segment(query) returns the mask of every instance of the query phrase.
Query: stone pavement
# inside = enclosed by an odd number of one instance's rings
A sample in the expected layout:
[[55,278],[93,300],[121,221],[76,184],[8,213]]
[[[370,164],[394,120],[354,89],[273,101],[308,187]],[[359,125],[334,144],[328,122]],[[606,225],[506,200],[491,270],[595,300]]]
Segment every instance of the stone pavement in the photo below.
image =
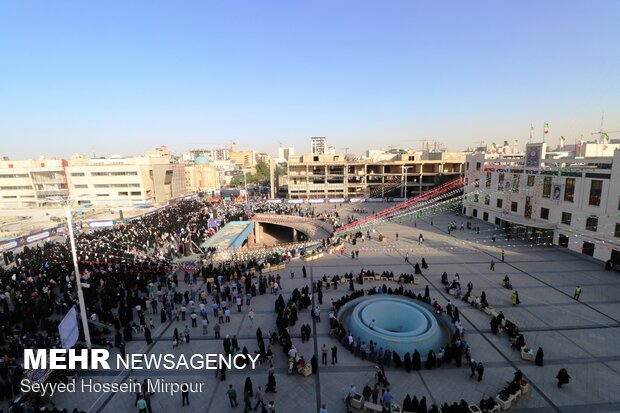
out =
[[[556,248],[533,246],[523,242],[502,240],[498,233],[497,243],[490,242],[494,227],[478,220],[480,234],[470,230],[446,232],[448,222],[456,221],[459,227],[464,218],[451,214],[433,217],[434,227],[428,221],[417,221],[416,225],[390,224],[377,230],[389,238],[389,242],[367,241],[348,247],[344,256],[331,255],[307,265],[308,279],[301,278],[303,261],[293,261],[282,274],[284,299],[288,299],[292,290],[310,284],[310,273],[317,277],[367,269],[413,273],[413,266],[403,261],[407,251],[412,264],[424,257],[431,267],[424,273],[421,285],[414,287],[422,292],[428,283],[432,295],[444,305],[449,297],[441,287],[440,277],[445,270],[451,280],[458,271],[462,285],[473,282],[473,296],[484,290],[490,305],[502,310],[507,318],[519,325],[528,345],[534,349],[541,345],[545,353],[544,368],[522,360],[517,352],[511,349],[507,337],[490,333],[489,315],[453,299],[459,309],[473,357],[485,365],[485,374],[481,382],[469,378],[469,369],[449,364],[438,369],[407,373],[402,369],[387,368],[386,372],[396,402],[401,403],[407,393],[419,397],[426,396],[428,404],[465,400],[475,404],[483,397],[495,396],[518,367],[532,384],[531,392],[519,400],[512,410],[527,412],[605,412],[620,411],[620,305],[620,277],[618,272],[604,272],[602,263],[596,263]],[[337,289],[324,290],[321,323],[312,324],[309,311],[299,311],[299,321],[292,329],[294,345],[307,360],[316,352],[320,364],[320,346],[339,345],[339,364],[319,368],[319,374],[306,377],[286,374],[286,359],[279,345],[274,346],[277,394],[267,394],[266,400],[274,400],[277,412],[292,413],[318,412],[319,403],[325,403],[330,413],[345,412],[343,398],[352,383],[360,392],[366,383],[374,383],[374,364],[354,357],[328,335],[327,314],[331,297],[337,299],[348,291],[344,284]],[[242,411],[243,383],[248,376],[256,387],[267,383],[267,364],[254,370],[228,371],[225,383],[216,379],[212,371],[144,371],[98,372],[83,377],[103,381],[156,378],[179,382],[198,381],[205,383],[204,392],[190,394],[190,407],[181,407],[181,395],[156,394],[151,398],[153,411],[212,412]],[[170,351],[183,354],[223,352],[221,340],[214,340],[211,321],[207,337],[195,328],[190,343],[172,351],[171,338],[174,326],[182,330],[186,323],[179,321],[161,326],[156,316],[155,344],[148,347],[142,338],[128,344],[127,353],[145,351],[156,354]],[[233,309],[231,322],[223,326],[222,335],[237,335],[242,348],[245,344],[251,352],[256,348],[255,331],[259,326],[265,335],[275,328],[274,295],[267,294],[253,299],[251,305],[257,315],[251,326],[246,305],[241,313]],[[55,405],[71,409],[77,407],[93,412],[136,412],[134,394],[82,393],[55,395]],[[510,291],[502,288],[499,283],[507,273],[520,296],[521,304],[515,307],[510,305]],[[571,383],[561,389],[557,389],[555,377],[561,367],[566,367],[572,377]],[[316,340],[301,344],[299,327],[310,322]],[[240,406],[232,410],[225,392],[230,383],[236,388]],[[572,295],[577,284],[584,288],[580,301],[573,300]],[[359,249],[359,260],[350,260],[350,249]],[[418,233],[423,233],[426,241],[418,246]],[[496,260],[495,271],[490,270],[490,259]],[[501,262],[501,248],[506,253],[506,262]],[[296,278],[290,279],[290,267],[295,269]],[[399,232],[399,241],[395,241],[395,232]],[[365,288],[375,283],[364,283]]]

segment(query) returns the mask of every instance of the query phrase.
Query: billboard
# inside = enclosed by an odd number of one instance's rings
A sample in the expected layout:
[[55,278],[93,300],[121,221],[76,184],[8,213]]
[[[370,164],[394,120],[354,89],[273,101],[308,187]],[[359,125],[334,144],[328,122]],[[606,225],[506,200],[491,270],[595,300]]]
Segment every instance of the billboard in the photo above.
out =
[[74,305],[60,323],[58,328],[61,341],[62,348],[69,349],[73,347],[77,342],[79,335],[79,331],[77,321],[77,313]]

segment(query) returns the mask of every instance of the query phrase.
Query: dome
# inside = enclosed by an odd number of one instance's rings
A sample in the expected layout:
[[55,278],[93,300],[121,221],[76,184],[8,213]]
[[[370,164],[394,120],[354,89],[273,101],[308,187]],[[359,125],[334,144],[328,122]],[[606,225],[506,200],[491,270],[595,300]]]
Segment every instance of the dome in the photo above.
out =
[[207,164],[210,162],[209,159],[203,156],[199,156],[194,159],[195,164]]

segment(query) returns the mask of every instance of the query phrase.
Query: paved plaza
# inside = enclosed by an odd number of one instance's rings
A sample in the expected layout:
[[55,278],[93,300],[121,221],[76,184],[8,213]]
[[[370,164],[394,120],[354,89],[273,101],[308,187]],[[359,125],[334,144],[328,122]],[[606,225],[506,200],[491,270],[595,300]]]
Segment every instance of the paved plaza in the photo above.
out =
[[[533,387],[511,410],[522,412],[620,412],[620,273],[603,271],[603,265],[555,248],[535,246],[522,242],[503,240],[496,228],[479,220],[480,234],[470,230],[446,232],[449,221],[465,222],[464,217],[447,214],[433,217],[433,226],[428,219],[409,224],[392,224],[376,229],[388,238],[388,242],[370,241],[347,246],[344,255],[326,255],[323,259],[306,263],[308,278],[301,278],[303,261],[294,259],[281,274],[285,302],[294,289],[310,285],[311,279],[349,272],[359,273],[362,268],[378,272],[413,273],[413,264],[424,256],[430,267],[423,273],[421,285],[411,286],[419,293],[429,286],[431,295],[444,306],[449,298],[458,306],[465,329],[465,337],[476,361],[484,363],[485,373],[482,382],[469,378],[469,369],[465,364],[459,369],[452,362],[437,369],[406,373],[404,369],[386,368],[395,402],[401,404],[406,395],[426,397],[428,405],[464,400],[477,404],[481,398],[495,396],[520,368]],[[373,363],[356,358],[329,335],[328,312],[331,300],[348,293],[347,283],[324,291],[321,322],[314,323],[308,310],[299,311],[299,321],[291,329],[294,344],[307,361],[315,353],[319,362],[318,374],[307,377],[286,374],[287,360],[279,345],[273,345],[277,394],[266,393],[266,400],[275,400],[276,412],[289,413],[317,412],[323,402],[331,413],[346,412],[343,399],[352,383],[360,391],[368,383],[375,384],[375,368]],[[190,393],[190,406],[181,407],[181,395],[154,394],[151,399],[153,411],[214,412],[243,411],[243,387],[246,377],[251,377],[254,387],[266,385],[268,364],[254,370],[228,371],[226,381],[218,380],[212,371],[150,371],[146,370],[97,372],[82,377],[100,381],[123,381],[161,378],[175,382],[205,382],[203,393]],[[485,290],[488,302],[520,327],[529,348],[544,348],[545,359],[544,368],[522,360],[519,352],[512,350],[506,334],[491,334],[488,315],[446,294],[439,279],[445,270],[451,279],[459,272],[461,285],[473,282],[473,296]],[[155,315],[154,343],[148,347],[141,336],[127,344],[127,352],[168,353],[223,353],[222,341],[214,338],[211,313],[209,335],[203,336],[199,327],[192,330],[191,342],[172,350],[172,332],[176,326],[180,332],[190,321],[160,324],[159,316]],[[251,305],[257,315],[251,324],[248,305],[239,314],[233,306],[231,322],[223,325],[221,335],[237,335],[241,348],[256,349],[256,328],[260,327],[264,335],[275,328],[274,295],[268,294],[253,298]],[[135,396],[130,393],[79,393],[54,396],[57,407],[78,408],[94,412],[135,412]],[[322,366],[320,350],[323,344],[339,346],[337,365]],[[510,303],[510,291],[501,287],[500,282],[507,273],[522,303],[514,308]],[[571,383],[559,389],[554,376],[563,366],[572,377]],[[236,388],[240,407],[230,408],[226,391],[230,383]],[[313,340],[301,344],[299,327],[307,323],[312,326]],[[583,289],[580,301],[573,300],[573,292],[578,283]],[[351,260],[350,249],[359,249],[359,260]],[[355,288],[363,288],[384,283],[376,281]],[[425,242],[418,246],[419,233],[424,235]],[[497,243],[490,242],[492,233],[498,234]],[[342,208],[343,214],[350,213],[352,206]],[[496,262],[494,271],[489,270],[492,258]],[[408,252],[411,263],[405,263],[404,256]],[[501,262],[501,249],[505,251],[505,262]],[[291,269],[296,277],[290,280]]]

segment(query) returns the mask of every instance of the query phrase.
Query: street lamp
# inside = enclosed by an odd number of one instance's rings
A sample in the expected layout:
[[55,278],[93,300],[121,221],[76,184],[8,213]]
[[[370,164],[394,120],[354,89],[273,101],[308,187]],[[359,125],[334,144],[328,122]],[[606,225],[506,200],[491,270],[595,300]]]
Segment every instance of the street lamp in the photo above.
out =
[[246,207],[248,207],[248,197],[247,186],[246,171],[244,171],[243,174],[244,180],[245,198]]
[[410,168],[414,168],[415,166],[416,165],[412,165],[408,166],[402,165],[403,181],[403,186],[404,196],[405,202],[407,199],[407,185],[406,174],[406,170]]
[[63,207],[66,216],[73,261],[77,287],[78,300],[80,311],[83,330],[87,348],[90,350],[92,346],[89,329],[85,303],[82,289],[81,276],[79,271],[76,248],[73,229],[71,211],[71,200],[59,198],[55,199],[50,198],[45,200],[50,203],[55,203]]

